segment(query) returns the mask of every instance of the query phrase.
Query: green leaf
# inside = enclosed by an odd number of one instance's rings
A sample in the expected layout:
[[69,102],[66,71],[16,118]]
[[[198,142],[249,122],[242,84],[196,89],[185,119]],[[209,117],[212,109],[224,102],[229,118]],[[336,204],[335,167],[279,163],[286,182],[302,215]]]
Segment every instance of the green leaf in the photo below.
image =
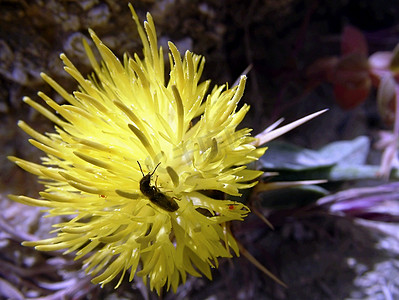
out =
[[360,136],[351,141],[337,141],[327,145],[318,150],[314,150],[303,148],[284,142],[272,142],[267,145],[268,149],[265,154],[260,159],[260,164],[261,168],[275,170],[282,170],[301,171],[322,168],[331,167],[335,165],[361,165],[365,163],[370,147],[370,142],[368,137],[364,136]]
[[313,185],[308,185],[306,186],[302,186],[284,189],[280,190],[276,190],[265,192],[260,193],[258,197],[261,199],[262,207],[277,209],[290,209],[303,206],[308,205],[316,201],[320,198],[325,196],[330,193],[323,188],[319,186]]

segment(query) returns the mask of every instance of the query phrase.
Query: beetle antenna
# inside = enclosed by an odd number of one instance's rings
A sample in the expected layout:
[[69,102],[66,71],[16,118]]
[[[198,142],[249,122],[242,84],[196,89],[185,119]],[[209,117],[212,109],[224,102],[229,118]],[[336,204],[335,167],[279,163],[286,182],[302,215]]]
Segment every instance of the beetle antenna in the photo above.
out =
[[151,174],[151,177],[153,175],[158,167],[161,163],[160,161],[156,166],[155,168]]
[[138,164],[141,172],[143,176],[145,176],[142,169],[140,164],[138,160],[137,162]]

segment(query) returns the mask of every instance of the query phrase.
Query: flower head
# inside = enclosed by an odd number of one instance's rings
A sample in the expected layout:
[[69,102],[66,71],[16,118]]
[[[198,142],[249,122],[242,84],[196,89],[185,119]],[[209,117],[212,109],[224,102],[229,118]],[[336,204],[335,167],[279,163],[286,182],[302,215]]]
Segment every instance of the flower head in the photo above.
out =
[[66,253],[76,251],[76,259],[84,257],[85,270],[94,277],[92,282],[104,285],[119,276],[119,285],[126,271],[130,271],[130,280],[137,275],[149,280],[151,289],[159,291],[164,285],[175,290],[181,281],[185,281],[187,273],[197,276],[204,274],[211,279],[210,267],[217,267],[219,257],[231,257],[229,247],[238,255],[238,247],[233,237],[224,226],[225,222],[243,219],[250,210],[242,203],[216,198],[208,191],[218,191],[231,195],[240,195],[239,190],[251,187],[262,172],[246,169],[245,165],[259,158],[266,150],[252,145],[254,138],[250,136],[250,129],[236,129],[250,107],[244,105],[238,110],[237,105],[243,94],[246,78],[242,77],[238,85],[233,87],[217,86],[208,93],[209,81],[199,82],[205,61],[202,57],[187,51],[183,59],[173,43],[169,43],[170,76],[165,76],[163,49],[158,47],[154,23],[149,13],[143,29],[132,6],[130,6],[143,46],[144,57],[124,55],[122,63],[90,29],[90,34],[103,60],[99,64],[88,44],[82,41],[95,73],[85,78],[65,55],[61,55],[66,71],[79,83],[79,89],[71,95],[44,73],[42,78],[66,100],[67,104],[60,105],[42,92],[38,94],[53,111],[27,98],[23,100],[56,124],[54,133],[40,134],[20,120],[19,126],[34,138],[29,142],[46,153],[41,165],[13,157],[9,158],[24,169],[40,177],[45,183],[45,191],[40,193],[40,200],[24,196],[9,196],[14,200],[30,205],[47,207],[50,216],[66,216],[66,221],[55,225],[56,236],[35,242],[24,243],[44,251],[67,249]]

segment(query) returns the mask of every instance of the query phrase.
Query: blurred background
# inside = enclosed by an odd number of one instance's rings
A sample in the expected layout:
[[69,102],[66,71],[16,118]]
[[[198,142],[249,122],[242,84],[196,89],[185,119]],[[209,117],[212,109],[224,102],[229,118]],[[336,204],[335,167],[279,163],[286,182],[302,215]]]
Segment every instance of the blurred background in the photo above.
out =
[[[234,83],[241,74],[247,73],[248,81],[243,101],[252,106],[242,125],[253,128],[254,136],[283,117],[285,124],[327,107],[329,111],[267,145],[269,149],[256,167],[267,171],[259,186],[243,197],[254,213],[243,222],[232,225],[232,229],[239,242],[262,264],[287,284],[288,288],[282,287],[258,269],[243,256],[221,262],[220,268],[213,271],[214,280],[191,278],[174,294],[165,292],[161,298],[169,299],[399,299],[399,204],[399,190],[397,166],[397,146],[399,131],[397,107],[397,74],[399,67],[399,2],[386,0],[340,0],[336,1],[268,0],[187,0],[141,1],[131,1],[143,22],[148,10],[154,19],[160,44],[166,49],[168,40],[174,42],[181,53],[190,50],[207,58],[202,80],[211,79],[213,84]],[[91,70],[81,42],[84,37],[90,42],[87,29],[91,28],[120,59],[124,52],[140,54],[142,47],[126,1],[102,0],[36,0],[30,1],[0,0],[0,175],[0,299],[22,299],[26,298],[57,299],[157,299],[156,295],[149,292],[139,279],[130,283],[126,280],[117,291],[111,285],[102,289],[91,284],[80,269],[81,263],[59,253],[42,253],[20,246],[20,241],[45,237],[53,220],[40,218],[41,210],[10,202],[5,195],[11,193],[37,197],[42,187],[34,176],[23,171],[6,159],[9,154],[40,163],[41,152],[29,144],[27,135],[17,127],[18,120],[23,120],[40,132],[52,132],[55,126],[22,101],[23,95],[37,100],[36,93],[41,90],[61,104],[63,100],[40,78],[40,72],[45,72],[71,93],[77,85],[64,71],[59,55],[64,52],[83,74],[89,74]],[[320,179],[329,181],[316,184],[306,181]],[[274,229],[266,224],[260,215],[268,218]]]

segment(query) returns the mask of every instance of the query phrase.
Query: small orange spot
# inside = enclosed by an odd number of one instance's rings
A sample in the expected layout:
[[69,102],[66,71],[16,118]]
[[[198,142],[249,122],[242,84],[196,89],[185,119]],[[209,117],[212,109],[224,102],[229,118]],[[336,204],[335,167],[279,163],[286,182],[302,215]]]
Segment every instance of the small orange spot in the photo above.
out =
[[107,196],[105,195],[100,194],[99,197],[103,198],[107,198]]
[[234,205],[232,204],[231,204],[227,207],[231,210],[235,209],[234,208]]

